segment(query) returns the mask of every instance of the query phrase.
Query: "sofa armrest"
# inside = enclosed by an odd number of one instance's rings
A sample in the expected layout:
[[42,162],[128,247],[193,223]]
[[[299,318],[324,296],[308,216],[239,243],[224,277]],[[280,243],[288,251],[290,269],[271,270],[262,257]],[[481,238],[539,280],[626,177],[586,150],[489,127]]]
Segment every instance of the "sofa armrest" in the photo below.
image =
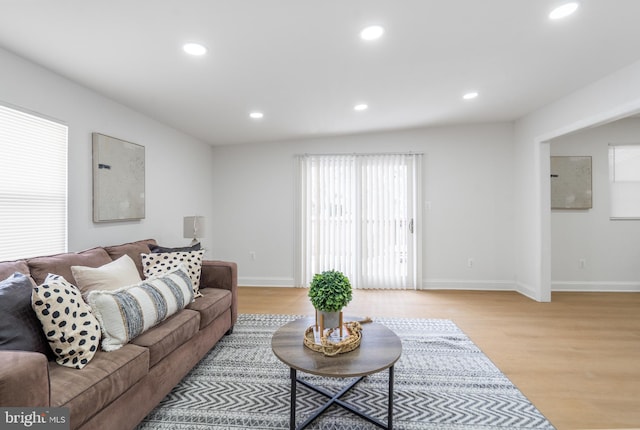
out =
[[38,352],[16,351],[4,351],[0,352],[0,406],[7,407],[50,407],[50,388],[47,356]]
[[202,264],[202,269],[200,281],[200,288],[216,288],[229,290],[232,295],[232,305],[231,309],[232,315],[232,327],[237,319],[237,310],[238,306],[237,295],[237,264],[234,262],[204,260]]

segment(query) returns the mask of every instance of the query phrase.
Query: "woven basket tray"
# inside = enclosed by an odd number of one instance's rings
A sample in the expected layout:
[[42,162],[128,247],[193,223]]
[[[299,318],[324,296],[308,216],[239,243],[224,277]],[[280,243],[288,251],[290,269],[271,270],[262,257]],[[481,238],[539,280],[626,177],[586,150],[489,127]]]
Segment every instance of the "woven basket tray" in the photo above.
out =
[[347,336],[336,343],[330,339],[331,334],[339,328],[330,329],[326,330],[320,337],[320,343],[317,343],[313,325],[307,328],[304,334],[304,345],[316,352],[321,352],[326,356],[334,356],[343,353],[349,352],[354,350],[360,346],[362,334],[362,327],[360,323],[356,321],[343,323],[343,330],[347,330]]

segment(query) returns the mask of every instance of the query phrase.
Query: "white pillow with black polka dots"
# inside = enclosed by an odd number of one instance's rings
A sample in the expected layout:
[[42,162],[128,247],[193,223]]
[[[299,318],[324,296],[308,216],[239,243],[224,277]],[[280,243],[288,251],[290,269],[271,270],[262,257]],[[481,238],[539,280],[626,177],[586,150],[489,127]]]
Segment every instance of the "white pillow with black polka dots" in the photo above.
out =
[[201,297],[202,295],[199,290],[202,262],[205,250],[197,250],[199,251],[181,252],[173,252],[159,253],[141,254],[143,271],[146,278],[157,276],[178,268],[182,263],[187,270],[193,286],[194,297]]
[[43,284],[36,287],[32,290],[32,307],[40,321],[51,348],[56,356],[56,362],[63,366],[81,369],[90,361],[98,350],[101,332],[98,321],[92,313],[89,305],[84,301],[78,288],[66,281],[63,277],[58,275],[48,274]]

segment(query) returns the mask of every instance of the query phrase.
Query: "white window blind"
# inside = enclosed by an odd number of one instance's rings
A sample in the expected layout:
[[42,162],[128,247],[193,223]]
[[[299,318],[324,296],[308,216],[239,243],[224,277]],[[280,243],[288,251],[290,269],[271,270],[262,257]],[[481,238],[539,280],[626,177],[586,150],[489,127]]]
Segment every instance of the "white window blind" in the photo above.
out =
[[609,151],[610,193],[610,217],[613,219],[640,219],[640,144],[609,144]]
[[0,145],[1,149],[0,168],[0,261],[66,252],[67,248],[67,155],[68,127],[62,124],[0,105]]
[[357,155],[309,155],[299,156],[299,209],[298,228],[299,246],[298,285],[307,286],[314,274],[327,270],[340,270],[346,274],[355,288],[418,288],[418,243],[417,224],[419,169],[422,157],[418,154],[385,154]]

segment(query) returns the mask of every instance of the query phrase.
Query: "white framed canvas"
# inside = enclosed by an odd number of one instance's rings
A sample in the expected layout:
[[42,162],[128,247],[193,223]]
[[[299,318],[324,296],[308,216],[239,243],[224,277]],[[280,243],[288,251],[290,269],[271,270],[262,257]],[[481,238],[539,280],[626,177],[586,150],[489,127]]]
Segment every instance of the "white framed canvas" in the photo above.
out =
[[551,209],[592,209],[592,156],[551,156],[550,171],[551,169]]
[[93,222],[107,222],[131,220],[137,220],[145,218],[145,147],[140,145],[97,133],[92,133],[93,157]]

